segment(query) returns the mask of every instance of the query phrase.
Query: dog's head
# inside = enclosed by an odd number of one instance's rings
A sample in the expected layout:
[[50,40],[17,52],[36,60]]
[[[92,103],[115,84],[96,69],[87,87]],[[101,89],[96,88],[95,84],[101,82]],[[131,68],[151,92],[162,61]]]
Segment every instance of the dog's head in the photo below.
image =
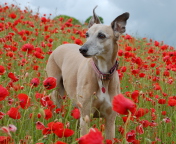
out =
[[112,22],[110,26],[105,25],[101,24],[101,23],[98,17],[95,13],[96,6],[93,10],[93,16],[90,20],[88,26],[88,31],[86,32],[86,36],[87,40],[84,44],[79,50],[81,54],[85,57],[99,56],[103,54],[106,54],[110,49],[114,47],[113,45],[115,44],[121,34],[125,32],[125,28],[127,20],[129,17],[129,13],[126,12],[119,16]]

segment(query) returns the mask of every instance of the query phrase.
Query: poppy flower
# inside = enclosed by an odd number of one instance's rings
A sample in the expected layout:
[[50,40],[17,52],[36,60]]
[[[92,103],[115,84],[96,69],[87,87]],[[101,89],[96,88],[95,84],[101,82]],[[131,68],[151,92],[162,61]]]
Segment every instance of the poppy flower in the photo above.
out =
[[91,128],[88,134],[85,135],[80,138],[79,137],[78,143],[81,144],[103,144],[103,138],[102,133],[95,128]]
[[74,110],[72,110],[71,115],[74,119],[79,119],[80,117],[80,112],[78,108],[74,108]]
[[113,140],[108,140],[107,138],[106,143],[107,144],[113,144],[112,141]]
[[14,73],[10,72],[8,75],[8,76],[13,82],[17,82],[19,80],[15,75]]
[[136,132],[140,134],[143,134],[144,132],[143,125],[141,124],[136,127]]
[[148,113],[149,110],[148,109],[140,108],[135,112],[135,116],[138,118],[143,116]]
[[126,140],[129,142],[133,142],[135,140],[136,136],[136,132],[133,130],[129,131],[126,135]]
[[66,144],[68,143],[60,142],[62,141],[58,141],[55,143],[53,144]]
[[74,43],[75,41],[75,44],[82,45],[84,43],[79,39],[75,39]]
[[40,82],[39,78],[33,78],[30,83],[32,86],[37,87],[38,86]]
[[42,122],[38,121],[36,123],[36,129],[40,130],[44,130],[45,128],[44,124]]
[[0,75],[3,75],[5,73],[5,69],[4,66],[0,65]]
[[143,120],[139,122],[143,125],[144,129],[145,128],[149,126],[150,126],[151,123],[147,120]]
[[9,143],[11,140],[12,139],[8,136],[0,136],[0,144],[11,144]]
[[56,86],[56,78],[52,77],[49,77],[43,81],[43,84],[45,88],[49,90],[55,88]]
[[31,54],[33,52],[34,48],[35,47],[31,44],[24,44],[21,49],[23,51],[29,53],[27,54]]
[[17,128],[15,125],[9,124],[8,129],[10,130],[8,131],[15,132],[16,132]]
[[132,92],[131,97],[134,101],[136,104],[138,102],[139,92],[138,90],[134,90],[136,91]]
[[10,118],[16,119],[20,119],[21,117],[21,115],[18,110],[19,110],[19,108],[11,107],[9,111],[7,112],[7,116],[8,114]]
[[52,132],[49,128],[45,128],[44,130],[43,128],[42,134],[45,135],[51,134]]
[[30,97],[29,99],[28,95],[21,93],[23,94],[19,94],[18,97],[19,101],[20,99],[20,104],[21,108],[25,109],[29,107],[30,105]]
[[170,123],[171,121],[171,119],[167,117],[168,118],[164,118],[163,121],[166,123]]
[[0,121],[6,114],[0,111]]
[[120,114],[125,115],[129,114],[128,113],[128,109],[132,114],[136,111],[136,106],[134,102],[131,100],[127,98],[125,98],[122,94],[118,94],[120,95],[115,96],[112,103],[113,107],[113,110]]
[[51,122],[47,124],[47,125],[52,132],[53,130],[53,132],[58,129],[64,129],[64,127],[63,123],[59,122]]
[[0,85],[0,101],[4,100],[9,94],[8,90]]
[[165,104],[166,102],[166,100],[164,99],[159,99],[158,102],[160,104]]
[[41,20],[43,23],[47,22],[47,19],[44,17],[42,17]]
[[52,114],[51,110],[47,109],[44,110],[45,116],[44,118],[47,120],[51,118],[52,118]]
[[13,19],[17,18],[16,17],[16,14],[15,13],[11,13],[10,15],[9,13],[9,17]]
[[168,103],[169,106],[176,106],[176,99],[172,98],[169,98]]

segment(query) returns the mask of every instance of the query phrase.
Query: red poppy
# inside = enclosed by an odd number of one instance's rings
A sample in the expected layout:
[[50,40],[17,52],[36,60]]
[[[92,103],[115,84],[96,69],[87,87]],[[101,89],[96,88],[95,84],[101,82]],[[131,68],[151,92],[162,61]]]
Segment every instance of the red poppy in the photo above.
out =
[[42,17],[41,20],[43,23],[47,22],[47,19],[44,17]]
[[143,116],[148,113],[149,110],[148,109],[140,108],[135,112],[135,116],[138,117],[138,118]]
[[59,122],[51,122],[46,125],[48,126],[50,130],[54,132],[56,130],[60,129],[64,129],[64,127],[63,123]]
[[43,59],[45,57],[42,55],[43,54],[37,51],[36,52],[35,50],[34,55],[36,58]]
[[52,132],[49,128],[45,128],[44,130],[43,128],[42,134],[45,135],[51,134]]
[[128,110],[131,111],[132,115],[136,110],[136,106],[135,104],[132,100],[125,98],[122,94],[118,94],[120,95],[115,96],[112,103],[113,107],[113,110],[120,114],[125,115],[129,114],[128,113]]
[[40,82],[39,78],[33,78],[30,83],[32,86],[37,87],[38,86]]
[[112,141],[113,140],[108,140],[107,138],[106,143],[107,144],[113,144]]
[[9,17],[13,19],[17,18],[16,17],[16,14],[12,13],[8,15],[10,16]]
[[144,76],[145,78],[145,74],[143,73],[139,73],[139,77],[143,78]]
[[80,112],[78,108],[74,108],[74,110],[72,110],[71,115],[72,115],[74,119],[79,119],[80,117]]
[[47,120],[51,118],[52,118],[52,113],[50,109],[46,109],[44,110],[45,114],[45,119]]
[[131,97],[134,101],[136,104],[138,102],[139,92],[138,90],[134,90],[136,91],[132,92]]
[[165,104],[166,102],[166,100],[164,99],[159,99],[158,102],[160,104]]
[[58,141],[55,143],[53,144],[66,144],[68,143],[60,142],[62,141]]
[[126,49],[124,50],[128,51],[132,51],[132,47],[128,46],[124,48]]
[[24,44],[21,49],[23,51],[29,53],[27,54],[31,54],[33,52],[34,48],[35,47],[31,44]]
[[120,70],[122,71],[120,72],[126,72],[126,68],[127,70],[126,66],[122,66]]
[[84,43],[79,39],[75,39],[74,43],[75,41],[75,44],[82,45]]
[[6,114],[0,111],[0,121]]
[[19,110],[19,108],[11,107],[9,111],[8,110],[7,115],[10,115],[8,116],[14,119],[20,119],[21,117],[21,115],[18,110]]
[[0,136],[0,144],[12,144],[10,143],[11,139],[9,136],[8,136]]
[[10,72],[8,75],[9,78],[14,82],[15,82],[19,80],[15,75],[14,73]]
[[156,41],[154,42],[155,46],[159,46],[159,43],[160,42]]
[[157,90],[161,90],[161,88],[159,84],[157,83],[154,84],[154,89]]
[[4,66],[0,65],[0,75],[3,75],[5,73],[5,69]]
[[56,86],[56,78],[52,77],[49,77],[43,81],[43,84],[45,88],[49,90],[55,88]]
[[85,135],[80,138],[79,137],[78,143],[81,144],[103,144],[103,138],[102,133],[95,128],[91,128],[88,134]]
[[144,132],[143,125],[141,124],[136,127],[136,132],[140,134],[143,134]]
[[[65,137],[69,137],[73,135],[74,133],[74,131],[70,129],[67,129],[67,128],[63,130],[63,136]],[[55,134],[56,134],[56,133],[55,132]]]
[[126,138],[128,142],[133,142],[135,140],[136,136],[136,132],[133,130],[129,131],[126,135]]
[[129,40],[133,38],[129,35],[127,34],[126,34],[124,38]]
[[9,94],[8,90],[0,85],[0,101],[4,100]]
[[42,122],[38,121],[36,123],[36,129],[40,130],[44,130],[45,128],[44,124]]
[[146,127],[150,126],[151,123],[147,120],[143,120],[139,122],[143,125],[143,127],[147,128]]
[[123,50],[120,49],[118,52],[118,56],[122,56],[124,54]]
[[172,98],[169,98],[168,103],[169,106],[176,106],[176,99]]
[[28,95],[21,93],[23,94],[19,94],[18,97],[19,101],[20,99],[20,104],[21,108],[25,109],[29,107],[30,105],[30,97],[29,99]]

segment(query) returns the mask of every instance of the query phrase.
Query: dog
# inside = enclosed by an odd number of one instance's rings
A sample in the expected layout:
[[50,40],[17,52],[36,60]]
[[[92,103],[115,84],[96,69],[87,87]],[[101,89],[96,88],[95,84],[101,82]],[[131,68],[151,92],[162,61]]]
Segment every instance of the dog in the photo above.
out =
[[115,136],[115,125],[116,113],[112,109],[112,101],[114,96],[120,93],[120,88],[119,77],[115,70],[118,66],[117,57],[118,46],[117,42],[121,34],[125,32],[126,23],[129,17],[129,13],[127,12],[119,16],[112,22],[110,26],[105,25],[101,24],[99,19],[95,12],[96,6],[93,10],[93,15],[89,22],[88,26],[88,30],[85,35],[87,40],[82,46],[75,44],[64,44],[55,49],[50,56],[47,63],[46,70],[48,77],[55,77],[57,80],[57,88],[51,94],[52,99],[56,105],[61,106],[62,102],[62,96],[66,93],[70,98],[74,104],[78,106],[81,115],[80,118],[80,134],[85,135],[88,131],[89,121],[92,114],[95,117],[101,117],[105,118],[105,138],[112,140]]

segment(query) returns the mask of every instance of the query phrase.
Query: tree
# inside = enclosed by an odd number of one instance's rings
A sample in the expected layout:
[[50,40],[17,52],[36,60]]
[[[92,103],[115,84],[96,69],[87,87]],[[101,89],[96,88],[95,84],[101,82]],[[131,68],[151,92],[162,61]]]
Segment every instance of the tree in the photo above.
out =
[[64,18],[64,22],[65,21],[69,19],[72,19],[72,24],[77,25],[82,25],[80,21],[73,17],[72,17],[65,15],[61,15],[57,16],[53,19],[55,20],[61,18],[61,17]]
[[[93,16],[89,16],[85,21],[85,23],[87,23],[88,24],[90,20],[92,17]],[[102,24],[104,23],[103,18],[99,16],[98,16]]]

